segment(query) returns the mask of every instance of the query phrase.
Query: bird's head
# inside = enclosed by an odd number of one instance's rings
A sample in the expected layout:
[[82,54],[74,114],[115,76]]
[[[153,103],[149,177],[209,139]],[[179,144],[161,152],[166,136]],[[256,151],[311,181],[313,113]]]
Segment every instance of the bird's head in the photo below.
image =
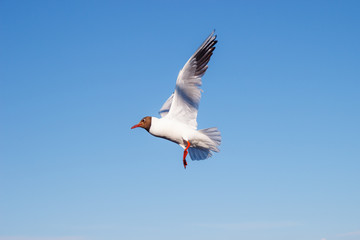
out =
[[151,124],[151,117],[147,116],[143,118],[142,118],[140,122],[137,124],[131,127],[131,129],[133,129],[139,127],[146,129],[148,131],[149,131]]

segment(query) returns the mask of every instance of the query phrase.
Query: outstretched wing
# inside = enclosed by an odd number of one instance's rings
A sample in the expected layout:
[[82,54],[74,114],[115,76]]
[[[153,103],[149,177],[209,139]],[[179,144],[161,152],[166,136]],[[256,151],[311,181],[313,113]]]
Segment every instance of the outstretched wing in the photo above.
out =
[[160,111],[161,116],[175,119],[193,127],[195,130],[197,127],[197,123],[196,119],[201,96],[201,91],[200,87],[202,84],[201,78],[205,73],[208,67],[208,63],[212,55],[215,48],[214,45],[217,43],[216,36],[213,31],[208,38],[203,43],[187,62],[179,73],[176,83],[175,91],[165,103]]
[[162,116],[160,117],[165,117],[168,113],[170,109],[174,95],[174,92],[166,101],[161,108],[159,112],[159,114]]

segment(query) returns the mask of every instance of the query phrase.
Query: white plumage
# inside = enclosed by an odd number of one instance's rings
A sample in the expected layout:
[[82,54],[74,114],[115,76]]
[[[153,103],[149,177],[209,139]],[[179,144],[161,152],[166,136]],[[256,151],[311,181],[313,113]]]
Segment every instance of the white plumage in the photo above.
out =
[[160,110],[160,114],[162,118],[150,117],[143,118],[139,123],[131,128],[140,127],[144,128],[151,134],[157,137],[165,138],[178,144],[185,149],[183,159],[185,169],[187,164],[185,159],[188,152],[192,160],[202,160],[211,157],[213,152],[220,152],[218,147],[221,143],[221,134],[215,127],[201,130],[197,130],[197,117],[201,94],[202,76],[204,75],[208,67],[208,63],[217,43],[216,36],[213,31],[210,35],[190,58],[180,71],[177,79],[174,93],[169,97]]

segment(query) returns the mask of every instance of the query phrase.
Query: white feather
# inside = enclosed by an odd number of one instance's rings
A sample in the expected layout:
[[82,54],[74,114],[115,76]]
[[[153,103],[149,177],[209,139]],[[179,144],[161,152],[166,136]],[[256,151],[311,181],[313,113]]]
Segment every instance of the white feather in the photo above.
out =
[[197,129],[197,119],[196,121],[201,95],[201,91],[200,87],[202,84],[201,78],[208,68],[207,64],[210,59],[213,50],[216,43],[216,36],[213,31],[210,35],[191,57],[180,71],[176,83],[175,91],[165,103],[160,111],[161,116],[176,120],[184,123],[194,129]]

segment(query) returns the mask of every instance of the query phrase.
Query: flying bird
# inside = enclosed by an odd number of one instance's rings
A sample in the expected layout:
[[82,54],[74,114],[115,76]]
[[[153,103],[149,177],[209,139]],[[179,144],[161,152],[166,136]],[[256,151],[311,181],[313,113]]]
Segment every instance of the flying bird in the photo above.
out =
[[202,78],[208,68],[208,63],[213,53],[217,41],[213,31],[209,36],[189,59],[179,73],[176,83],[175,90],[162,107],[159,112],[161,118],[147,116],[141,119],[139,123],[130,128],[133,129],[139,127],[143,128],[148,131],[151,135],[169,140],[178,144],[184,149],[183,158],[183,163],[185,170],[187,165],[186,157],[188,152],[192,160],[203,160],[212,156],[212,152],[219,152],[219,146],[221,143],[221,132],[215,127],[205,129],[197,130],[197,117],[201,94]]

